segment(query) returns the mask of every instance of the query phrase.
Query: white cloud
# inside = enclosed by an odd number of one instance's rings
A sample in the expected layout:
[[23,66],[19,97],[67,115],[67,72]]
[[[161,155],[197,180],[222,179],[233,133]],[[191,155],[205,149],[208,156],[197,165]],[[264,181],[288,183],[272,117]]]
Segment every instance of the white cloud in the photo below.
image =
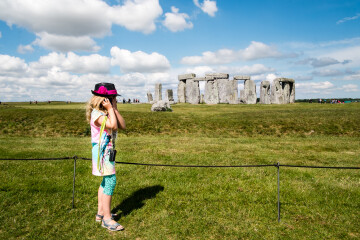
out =
[[39,61],[30,63],[30,67],[35,70],[48,69],[52,69],[50,68],[56,67],[62,71],[83,74],[92,73],[101,74],[105,74],[110,72],[110,66],[111,68],[110,59],[107,57],[96,54],[94,54],[87,56],[79,56],[72,52],[67,53],[67,55],[53,52],[45,56],[40,57]]
[[210,73],[214,73],[215,71],[214,69],[208,66],[197,66],[193,68],[187,68],[185,72],[188,73],[195,73],[197,77],[202,77],[206,75],[204,74]]
[[273,72],[276,70],[275,69],[267,67],[262,64],[253,64],[255,65],[247,66],[249,65],[241,66],[221,66],[217,68],[216,69],[217,72],[228,72],[229,74],[240,75],[257,75],[269,72]]
[[126,72],[163,72],[170,69],[170,64],[168,60],[165,56],[155,52],[148,54],[144,52],[140,51],[135,52],[131,52],[127,50],[116,47],[111,47],[111,57],[112,55],[111,64],[116,65],[120,67],[121,71]]
[[100,47],[96,45],[95,41],[91,38],[87,36],[69,36],[49,34],[45,32],[44,32],[37,34],[38,37],[32,44],[40,46],[50,50],[65,52],[77,50],[86,51],[97,51],[101,48]]
[[112,22],[125,27],[126,28],[133,31],[138,31],[142,32],[146,34],[153,32],[156,28],[155,21],[163,12],[158,0],[128,0],[121,6],[108,7],[108,11],[109,15]]
[[324,81],[326,82],[313,82],[299,83],[295,83],[296,88],[296,92],[297,91],[305,93],[319,93],[328,94],[332,93],[335,89],[335,85],[332,83],[328,81]]
[[25,46],[23,45],[19,45],[17,51],[22,54],[30,53],[34,51],[33,47],[30,45],[25,45]]
[[165,20],[163,21],[163,25],[171,31],[174,32],[182,31],[186,29],[190,29],[193,28],[193,24],[191,22],[187,22],[187,19],[189,19],[189,17],[187,14],[183,13],[178,13],[179,9],[173,6],[172,8],[171,6],[172,13],[166,13],[165,16]]
[[333,76],[339,76],[344,75],[344,72],[341,71],[336,69],[321,69],[319,70],[313,71],[313,75],[318,76],[326,77]]
[[147,34],[153,32],[156,28],[155,21],[163,13],[158,0],[126,0],[123,5],[108,6],[104,1],[98,0],[64,0],[60,1],[56,0],[49,0],[45,1],[39,0],[30,1],[26,0],[4,0],[0,2],[0,19],[5,21],[10,26],[14,24],[23,27],[36,34],[39,39],[35,42],[43,47],[54,50],[61,51],[80,50],[91,51],[95,51],[99,49],[92,38],[95,37],[102,37],[111,33],[111,28],[112,24],[116,24],[133,31],[139,31]]
[[278,51],[275,46],[270,46],[263,43],[259,42],[252,41],[250,45],[247,48],[236,51],[229,49],[221,49],[215,52],[208,51],[202,53],[202,56],[189,56],[181,58],[181,63],[189,65],[208,64],[224,64],[234,62],[240,60],[253,60],[267,58],[293,57],[293,54],[285,54]]
[[360,13],[356,14],[355,16],[351,17],[346,17],[336,22],[338,24],[339,24],[349,21],[357,19],[360,17]]
[[5,76],[16,76],[24,74],[28,69],[28,65],[26,64],[24,60],[17,57],[13,57],[8,55],[0,55],[0,75]]
[[199,0],[193,0],[195,5],[200,8],[203,12],[207,13],[209,16],[214,17],[216,12],[218,11],[216,4],[216,1],[206,0],[204,0],[202,4],[199,3]]
[[342,86],[342,90],[345,92],[357,92],[359,91],[358,86],[359,85],[353,84],[347,84]]

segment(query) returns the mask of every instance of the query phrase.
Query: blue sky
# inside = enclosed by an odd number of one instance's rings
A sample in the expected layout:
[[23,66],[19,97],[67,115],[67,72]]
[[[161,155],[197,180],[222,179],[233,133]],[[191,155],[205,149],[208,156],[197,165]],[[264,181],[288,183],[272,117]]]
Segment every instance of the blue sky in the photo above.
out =
[[229,73],[231,78],[236,75],[250,75],[259,87],[261,81],[267,80],[271,81],[277,77],[286,77],[296,79],[296,98],[325,98],[360,97],[360,0],[318,0],[314,1],[302,0],[256,0],[252,1],[174,0],[61,0],[1,0],[0,5],[0,101],[59,100],[86,101],[91,95],[90,91],[98,81],[114,82],[120,93],[127,98],[139,98],[145,102],[147,91],[154,91],[154,83],[162,83],[164,89],[173,89],[176,95],[177,75],[191,72],[200,77],[213,72]]

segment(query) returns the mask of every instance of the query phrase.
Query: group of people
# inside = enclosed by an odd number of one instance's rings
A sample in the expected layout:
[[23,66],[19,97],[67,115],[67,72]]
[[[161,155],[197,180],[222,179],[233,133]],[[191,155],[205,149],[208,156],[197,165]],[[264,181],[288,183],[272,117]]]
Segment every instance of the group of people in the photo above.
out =
[[[340,102],[342,101],[336,99],[332,99],[328,101],[326,100],[328,99],[323,99],[319,98],[317,101],[318,103],[323,104],[329,103],[334,104],[339,103],[343,103],[345,102]],[[309,99],[309,103],[311,103],[314,101],[311,99]]]
[[123,99],[123,104],[130,103],[128,104],[133,103],[140,103],[140,101],[141,100],[137,99],[134,98],[132,102],[130,98],[127,100],[124,98]]

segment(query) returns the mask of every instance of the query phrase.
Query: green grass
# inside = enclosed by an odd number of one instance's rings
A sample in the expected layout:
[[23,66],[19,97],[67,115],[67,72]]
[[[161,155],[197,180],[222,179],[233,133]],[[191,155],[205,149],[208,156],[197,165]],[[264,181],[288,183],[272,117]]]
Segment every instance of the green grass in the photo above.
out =
[[[360,191],[360,170],[345,170],[282,168],[280,172],[281,184],[282,222],[277,223],[277,168],[179,168],[117,165],[117,182],[112,209],[120,215],[119,222],[127,228],[123,233],[110,233],[94,222],[96,207],[96,192],[101,180],[91,175],[90,161],[77,160],[75,209],[71,210],[73,160],[54,161],[0,161],[0,208],[0,235],[5,239],[360,239]],[[230,165],[282,163],[287,164],[333,166],[360,166],[359,131],[359,104],[331,105],[304,104],[282,105],[235,105],[175,105],[173,113],[150,113],[148,104],[136,105],[118,105],[127,122],[128,130],[117,139],[118,161],[169,164]],[[0,146],[1,158],[35,158],[73,156],[90,157],[90,139],[84,131],[85,127],[83,104],[33,105],[17,104],[0,107]],[[258,130],[259,123],[263,125],[262,131]],[[3,131],[12,122],[17,123]]]

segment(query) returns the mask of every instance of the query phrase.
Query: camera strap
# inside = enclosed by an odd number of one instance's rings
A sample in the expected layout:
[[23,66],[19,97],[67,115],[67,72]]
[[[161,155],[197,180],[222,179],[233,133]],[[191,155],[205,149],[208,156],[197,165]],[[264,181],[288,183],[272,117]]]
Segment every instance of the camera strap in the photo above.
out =
[[99,142],[98,146],[99,144],[98,156],[97,163],[97,167],[99,171],[101,170],[100,157],[101,143],[102,135],[104,131],[107,119],[107,116],[104,116],[104,119],[101,125],[99,137]]

